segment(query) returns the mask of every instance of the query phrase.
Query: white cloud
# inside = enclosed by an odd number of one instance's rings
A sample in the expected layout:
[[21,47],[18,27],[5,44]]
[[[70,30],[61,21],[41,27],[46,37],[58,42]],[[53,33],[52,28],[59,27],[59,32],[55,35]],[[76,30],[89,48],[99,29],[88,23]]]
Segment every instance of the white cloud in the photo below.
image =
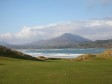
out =
[[70,33],[82,36],[89,39],[94,40],[110,39],[112,39],[112,20],[107,20],[108,19],[104,20],[96,20],[80,21],[65,22],[63,23],[51,24],[43,26],[38,26],[30,27],[24,26],[22,30],[14,34],[9,33],[3,34],[0,35],[0,39],[4,41],[6,41],[10,43],[22,43],[36,41],[44,39],[48,39],[56,37],[61,35],[65,33]]
[[17,39],[18,38],[25,39],[29,39],[33,36],[37,35],[37,32],[31,30],[31,28],[24,26],[24,27],[21,31],[16,34]]
[[4,39],[9,40],[13,38],[13,36],[9,33],[4,33],[6,34],[1,34],[0,37],[0,39]]

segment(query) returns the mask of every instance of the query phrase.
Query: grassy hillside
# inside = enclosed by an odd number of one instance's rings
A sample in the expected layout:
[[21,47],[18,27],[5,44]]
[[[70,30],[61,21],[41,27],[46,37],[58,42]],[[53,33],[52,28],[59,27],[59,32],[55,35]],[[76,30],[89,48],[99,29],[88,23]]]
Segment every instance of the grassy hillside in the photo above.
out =
[[6,48],[7,47],[0,46],[0,57],[6,57],[19,59],[32,60],[37,60],[37,59],[29,55],[27,55],[17,51]]

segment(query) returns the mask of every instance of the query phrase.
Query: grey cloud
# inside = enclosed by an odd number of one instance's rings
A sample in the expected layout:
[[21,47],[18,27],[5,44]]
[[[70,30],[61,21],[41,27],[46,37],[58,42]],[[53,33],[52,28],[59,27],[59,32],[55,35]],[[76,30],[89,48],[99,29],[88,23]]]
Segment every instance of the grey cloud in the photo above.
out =
[[89,10],[93,10],[94,9],[99,5],[102,7],[104,7],[111,6],[112,4],[112,0],[86,0],[87,4],[88,3],[87,7]]

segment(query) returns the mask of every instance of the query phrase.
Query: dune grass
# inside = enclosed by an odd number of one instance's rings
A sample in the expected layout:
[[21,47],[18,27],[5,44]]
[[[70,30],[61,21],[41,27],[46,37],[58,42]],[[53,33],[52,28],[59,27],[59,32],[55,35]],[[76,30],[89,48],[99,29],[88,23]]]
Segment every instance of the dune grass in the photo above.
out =
[[112,60],[97,60],[85,61],[77,62],[79,61],[61,60],[54,60],[40,61],[36,61],[24,60],[16,59],[12,58],[0,57],[0,84],[112,84]]

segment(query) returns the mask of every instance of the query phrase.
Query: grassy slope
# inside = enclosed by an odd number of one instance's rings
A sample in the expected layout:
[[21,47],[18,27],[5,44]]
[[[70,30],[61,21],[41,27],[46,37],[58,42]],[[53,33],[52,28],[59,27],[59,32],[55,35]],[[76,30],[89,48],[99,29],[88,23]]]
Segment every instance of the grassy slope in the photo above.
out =
[[0,57],[7,57],[20,59],[31,60],[36,60],[37,62],[38,59],[29,55],[24,54],[15,50],[12,50],[6,47],[0,45]]
[[88,61],[83,61],[79,62],[77,61],[61,60],[57,60],[39,61],[41,62],[37,61],[23,60],[17,59],[2,57],[0,57],[0,84],[112,84],[112,60],[97,60],[99,59]]

